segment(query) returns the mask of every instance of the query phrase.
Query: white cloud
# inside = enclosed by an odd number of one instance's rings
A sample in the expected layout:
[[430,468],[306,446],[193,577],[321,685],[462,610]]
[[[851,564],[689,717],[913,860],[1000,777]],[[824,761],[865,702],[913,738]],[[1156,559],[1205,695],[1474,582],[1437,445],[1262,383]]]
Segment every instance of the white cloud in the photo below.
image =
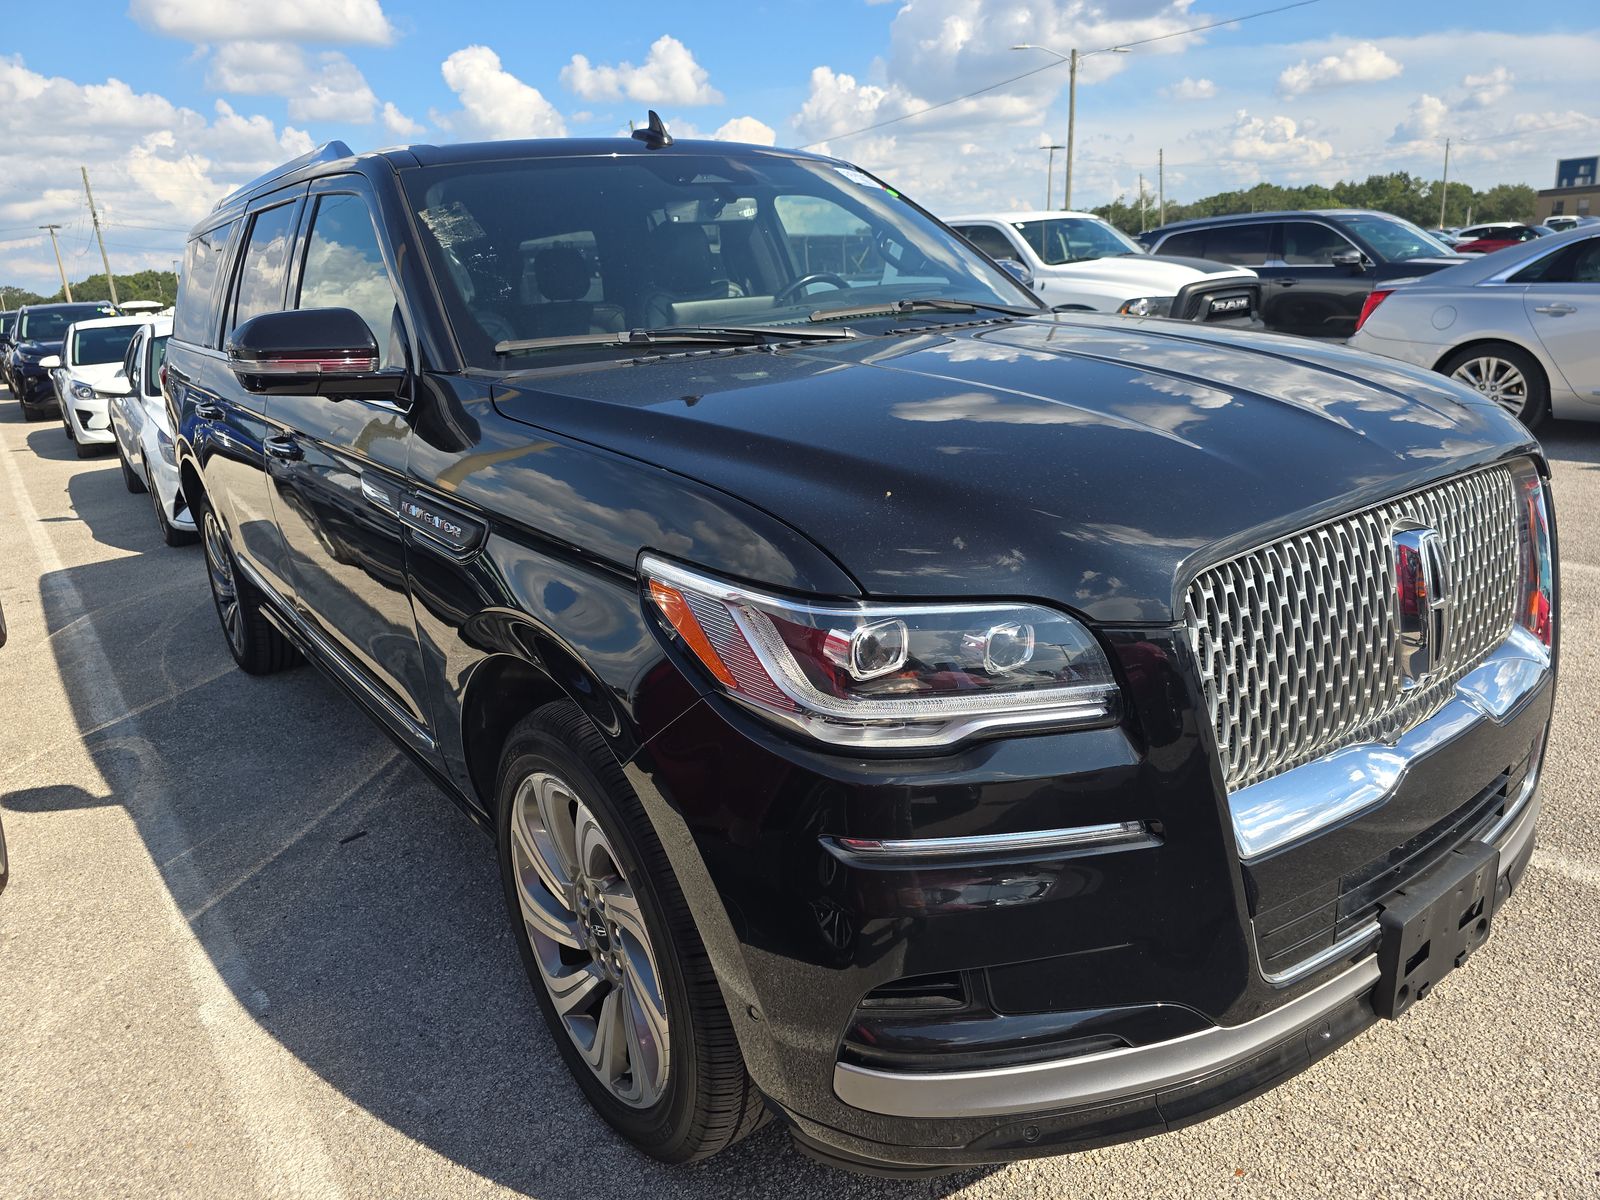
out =
[[1449,106],[1443,99],[1423,92],[1408,108],[1406,116],[1395,128],[1389,142],[1396,145],[1437,140],[1441,137],[1445,121],[1450,111]]
[[1362,42],[1349,47],[1339,54],[1330,54],[1315,62],[1306,59],[1284,70],[1278,79],[1279,92],[1286,97],[1299,96],[1315,90],[1351,84],[1383,81],[1399,75],[1403,69],[1402,64],[1372,42]]
[[240,41],[225,43],[218,47],[211,59],[206,82],[212,90],[249,95],[287,95],[303,84],[308,72],[303,50],[291,43],[277,42]]
[[301,121],[347,122],[364,124],[372,122],[377,104],[376,97],[359,69],[340,53],[324,54],[322,67],[288,98],[288,113],[291,119]]
[[461,102],[461,110],[435,118],[447,129],[471,137],[496,138],[523,138],[565,136],[566,128],[561,115],[540,91],[503,69],[499,56],[487,46],[473,45],[452,53],[440,66],[444,81]]
[[1333,146],[1328,142],[1302,131],[1301,124],[1288,116],[1256,117],[1241,109],[1235,115],[1234,124],[1225,132],[1227,157],[1242,163],[1288,163],[1315,164],[1327,161],[1333,155]]
[[709,73],[699,65],[683,42],[664,34],[652,44],[644,62],[639,67],[623,61],[615,66],[592,65],[584,55],[574,55],[560,75],[563,85],[585,100],[616,100],[627,98],[643,104],[689,106],[722,103],[723,95],[709,85]]
[[1186,77],[1176,83],[1161,89],[1161,95],[1167,98],[1182,101],[1206,100],[1215,97],[1217,93],[1217,85],[1208,78],[1194,78]]
[[424,125],[408,117],[391,102],[386,102],[383,106],[381,116],[384,127],[391,135],[405,139],[416,138],[426,131]]
[[1510,94],[1513,89],[1514,76],[1503,64],[1485,73],[1475,75],[1469,74],[1462,81],[1462,86],[1468,94],[1458,106],[1463,109],[1484,109],[1494,106]]
[[718,128],[711,136],[714,140],[724,140],[759,145],[772,146],[776,144],[777,136],[774,129],[753,117],[742,116],[731,119]]
[[149,0],[132,0],[128,10],[133,19],[154,32],[198,43],[233,41],[287,41],[317,43],[389,45],[396,33],[377,0]]

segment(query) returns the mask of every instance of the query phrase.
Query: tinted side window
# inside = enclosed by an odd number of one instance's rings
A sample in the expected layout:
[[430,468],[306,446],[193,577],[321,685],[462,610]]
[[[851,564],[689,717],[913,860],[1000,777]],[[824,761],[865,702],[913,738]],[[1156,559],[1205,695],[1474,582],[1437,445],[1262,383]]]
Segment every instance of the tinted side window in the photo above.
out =
[[1289,265],[1331,265],[1334,255],[1356,249],[1342,234],[1327,226],[1311,222],[1288,222],[1283,225],[1282,259]]
[[1555,253],[1547,255],[1509,278],[1510,283],[1563,284],[1600,284],[1600,238],[1592,238],[1577,242]]
[[1234,265],[1259,266],[1267,262],[1272,241],[1273,225],[1264,223],[1221,226],[1208,230],[1205,257]]
[[231,232],[237,221],[200,234],[189,241],[186,252],[176,305],[173,337],[208,347],[217,345],[217,287]]
[[137,334],[125,353],[123,368],[125,376],[129,383],[130,391],[137,396],[141,393],[143,347],[147,343]]
[[170,334],[150,338],[148,342],[149,348],[145,388],[146,394],[161,395],[161,369],[165,361],[167,346]]
[[1203,229],[1175,234],[1165,239],[1157,248],[1156,252],[1162,255],[1202,258],[1207,257],[1207,234]]
[[398,346],[392,343],[396,320],[396,296],[385,266],[377,237],[365,200],[355,195],[335,194],[320,196],[305,256],[296,308],[305,309],[340,307],[352,309],[366,321],[379,348],[380,366],[395,365],[401,355]]
[[981,251],[996,259],[1016,259],[1017,253],[1003,233],[989,226],[975,225],[955,227],[958,232]]
[[230,328],[258,315],[283,310],[286,277],[298,206],[291,202],[256,213],[245,249]]

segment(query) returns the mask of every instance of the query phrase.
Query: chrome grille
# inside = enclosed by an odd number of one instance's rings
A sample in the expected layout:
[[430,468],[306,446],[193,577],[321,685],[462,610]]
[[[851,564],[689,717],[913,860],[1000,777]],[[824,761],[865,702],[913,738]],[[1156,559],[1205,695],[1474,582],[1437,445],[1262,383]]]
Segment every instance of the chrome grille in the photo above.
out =
[[[1309,529],[1204,571],[1188,589],[1185,615],[1230,793],[1354,742],[1392,737],[1427,716],[1447,698],[1460,677],[1508,634],[1515,614],[1520,559],[1515,484],[1508,469],[1493,466]],[[1397,657],[1394,570],[1390,552],[1390,531],[1406,519],[1431,527],[1441,535],[1453,583],[1453,617],[1432,676],[1420,686],[1405,690]]]

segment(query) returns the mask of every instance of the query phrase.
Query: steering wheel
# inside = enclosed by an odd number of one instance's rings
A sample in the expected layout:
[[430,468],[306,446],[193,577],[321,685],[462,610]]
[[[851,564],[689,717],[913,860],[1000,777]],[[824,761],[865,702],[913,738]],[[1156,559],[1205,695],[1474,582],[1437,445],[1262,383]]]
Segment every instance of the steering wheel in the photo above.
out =
[[806,288],[815,283],[826,283],[838,290],[848,290],[851,285],[840,276],[831,272],[819,272],[802,276],[780,290],[774,297],[774,307],[783,307],[796,302],[803,296]]

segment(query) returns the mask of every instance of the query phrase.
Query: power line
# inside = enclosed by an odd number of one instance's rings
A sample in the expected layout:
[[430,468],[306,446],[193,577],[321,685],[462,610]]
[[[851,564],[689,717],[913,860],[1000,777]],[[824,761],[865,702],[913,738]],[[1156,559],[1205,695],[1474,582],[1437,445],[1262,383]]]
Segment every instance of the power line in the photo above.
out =
[[[956,97],[929,105],[921,109],[846,132],[832,135],[801,147],[803,149],[812,149],[827,142],[842,140],[914,118],[993,91],[1034,75],[1061,67],[1067,60],[1061,59],[1007,78]],[[1087,52],[1096,54],[1118,49],[1128,49],[1218,28],[1319,3],[1321,0],[1295,0],[1295,2],[1198,26]]]

